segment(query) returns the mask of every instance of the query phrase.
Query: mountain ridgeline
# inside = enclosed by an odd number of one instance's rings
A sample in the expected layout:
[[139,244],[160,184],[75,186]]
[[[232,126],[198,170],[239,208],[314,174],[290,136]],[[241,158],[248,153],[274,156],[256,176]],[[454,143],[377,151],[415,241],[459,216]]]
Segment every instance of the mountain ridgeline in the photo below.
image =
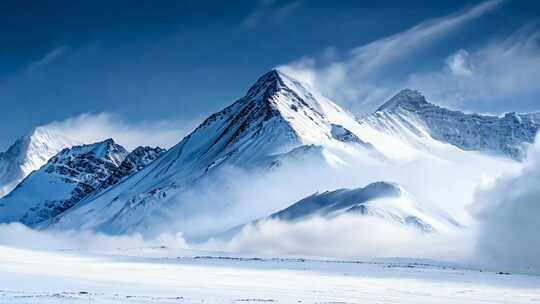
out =
[[[423,155],[436,155],[441,146],[456,150],[464,156],[473,151],[520,161],[524,158],[528,144],[532,143],[540,125],[540,114],[507,114],[502,117],[468,114],[450,110],[431,104],[417,91],[403,90],[380,107],[376,112],[361,119],[357,118],[307,85],[277,70],[273,70],[260,77],[243,97],[224,109],[210,116],[191,133],[168,151],[158,148],[140,147],[129,153],[112,140],[89,145],[70,145],[66,139],[51,139],[57,148],[67,144],[72,148],[44,153],[39,157],[49,159],[45,165],[36,164],[29,175],[8,195],[0,200],[0,222],[20,221],[32,227],[62,229],[87,229],[116,234],[146,231],[173,220],[181,220],[200,215],[188,208],[182,209],[184,203],[179,196],[230,166],[253,172],[279,167],[287,162],[302,163],[305,159],[314,160],[330,167],[346,166],[351,162],[364,158],[390,163],[397,160],[410,160]],[[272,216],[279,219],[295,220],[315,215],[330,216],[347,212],[367,216],[377,216],[430,232],[441,222],[412,201],[399,186],[389,183],[375,183],[371,186],[350,190],[344,189],[311,196]],[[27,154],[9,151],[0,155],[0,177],[10,182],[18,179],[7,178],[11,155],[20,155],[23,160]],[[375,191],[379,196],[367,197]]]

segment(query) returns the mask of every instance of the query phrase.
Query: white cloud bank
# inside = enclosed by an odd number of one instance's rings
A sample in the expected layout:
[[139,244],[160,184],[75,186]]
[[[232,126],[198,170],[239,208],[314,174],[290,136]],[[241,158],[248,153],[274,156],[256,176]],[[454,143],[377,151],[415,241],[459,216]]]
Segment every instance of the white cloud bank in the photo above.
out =
[[477,256],[480,261],[506,265],[540,267],[540,141],[538,137],[535,144],[530,150],[529,155],[521,172],[503,177],[497,180],[492,184],[477,193],[475,203],[471,206],[479,221],[479,232],[477,246]]
[[41,250],[79,250],[102,251],[111,251],[138,248],[158,247],[165,246],[171,249],[180,250],[190,248],[184,240],[181,233],[173,234],[164,233],[151,240],[145,239],[139,234],[113,236],[86,231],[41,231],[33,230],[19,223],[12,223],[10,224],[0,224],[0,245],[14,247]]
[[344,215],[334,218],[312,218],[298,222],[288,222],[276,220],[266,220],[253,225],[248,225],[230,241],[224,242],[212,240],[204,247],[246,254],[272,256],[291,256],[359,259],[368,259],[380,257],[408,257],[460,261],[466,260],[474,248],[474,238],[465,231],[443,234],[424,233],[407,226],[391,223],[378,217],[367,217],[355,215]]
[[92,143],[111,138],[128,149],[132,149],[140,145],[157,146],[169,148],[177,143],[192,129],[195,124],[181,125],[177,122],[163,121],[128,123],[120,117],[116,115],[108,113],[101,113],[97,114],[84,114],[61,121],[53,122],[44,127],[84,143]]

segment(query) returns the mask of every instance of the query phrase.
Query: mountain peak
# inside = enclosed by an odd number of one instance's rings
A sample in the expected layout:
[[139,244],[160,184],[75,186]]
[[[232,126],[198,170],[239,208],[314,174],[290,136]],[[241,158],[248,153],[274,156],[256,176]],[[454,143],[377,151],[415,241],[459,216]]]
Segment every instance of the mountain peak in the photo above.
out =
[[267,95],[265,96],[271,95],[277,91],[282,87],[285,86],[283,79],[284,74],[275,69],[272,70],[262,75],[248,91],[246,97],[250,98],[254,98],[261,95]]
[[22,180],[33,171],[38,169],[47,162],[50,158],[63,149],[79,143],[45,127],[37,127],[26,135],[19,138],[10,146],[6,152],[0,152],[0,197],[8,193]]
[[420,106],[429,104],[426,99],[424,95],[419,91],[406,88],[402,90],[395,95],[389,100],[378,108],[377,111],[389,110],[392,111],[399,107],[404,107],[408,109],[412,108],[412,109],[420,107]]
[[51,161],[54,162],[63,161],[64,158],[69,157],[67,158],[79,157],[88,154],[92,154],[96,158],[107,160],[113,163],[117,166],[123,161],[125,157],[129,154],[125,148],[118,144],[111,138],[108,139],[104,140],[96,143],[90,144],[79,145],[68,148],[66,148],[52,158],[51,157]]

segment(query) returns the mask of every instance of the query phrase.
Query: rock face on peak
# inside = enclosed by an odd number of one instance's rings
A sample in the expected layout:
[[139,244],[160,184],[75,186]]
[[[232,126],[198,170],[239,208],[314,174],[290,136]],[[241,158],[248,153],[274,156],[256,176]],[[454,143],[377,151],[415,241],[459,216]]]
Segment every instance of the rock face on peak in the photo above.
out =
[[468,114],[458,111],[449,110],[427,102],[424,96],[419,91],[403,90],[380,107],[377,112],[365,118],[364,121],[381,131],[396,134],[413,134],[421,136],[426,134],[437,141],[448,143],[466,151],[477,151],[509,157],[518,160],[523,160],[527,149],[527,145],[533,142],[540,126],[540,113],[524,114],[508,113],[502,117],[476,114]]
[[82,145],[64,149],[54,156],[42,167],[28,176],[9,194],[0,200],[0,222],[4,223],[18,221],[31,226],[39,223],[57,215],[72,207],[83,198],[96,189],[117,169],[128,153],[123,147],[115,143],[112,138],[99,143],[88,145]]
[[44,127],[38,127],[29,134],[20,138],[4,152],[0,152],[0,197],[5,195],[15,188],[17,184],[23,180],[27,175],[43,166],[51,157],[63,149],[81,143],[54,132]]
[[159,147],[139,146],[126,156],[124,160],[121,163],[112,173],[101,185],[98,190],[103,190],[108,188],[118,183],[125,178],[141,170],[159,157],[167,151]]

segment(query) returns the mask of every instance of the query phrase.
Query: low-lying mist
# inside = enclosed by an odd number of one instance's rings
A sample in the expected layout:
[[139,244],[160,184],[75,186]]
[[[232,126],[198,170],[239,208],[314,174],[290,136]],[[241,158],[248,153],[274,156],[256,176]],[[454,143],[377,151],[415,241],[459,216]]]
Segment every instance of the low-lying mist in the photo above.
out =
[[[168,208],[171,221],[158,228],[164,228],[165,233],[156,233],[150,238],[136,234],[129,236],[112,236],[88,232],[33,231],[19,224],[0,225],[0,245],[23,247],[35,249],[55,249],[78,248],[93,250],[109,250],[125,247],[165,246],[173,250],[185,249],[226,252],[242,255],[259,256],[296,256],[359,259],[383,257],[403,257],[426,258],[459,262],[516,266],[537,266],[540,253],[540,225],[536,217],[540,210],[540,143],[530,149],[530,157],[522,164],[500,158],[450,149],[445,158],[437,159],[420,157],[412,161],[391,164],[374,161],[351,162],[342,166],[329,166],[313,161],[289,163],[263,174],[244,171],[237,168],[225,168],[211,180],[206,181],[179,196],[174,207]],[[298,222],[286,222],[275,220],[264,220],[246,226],[229,241],[211,237],[233,227],[266,217],[313,193],[342,188],[362,187],[376,181],[390,181],[401,185],[419,205],[434,212],[449,214],[462,225],[451,231],[428,233],[403,225],[392,223],[379,218],[347,215],[333,218],[313,218]]]

